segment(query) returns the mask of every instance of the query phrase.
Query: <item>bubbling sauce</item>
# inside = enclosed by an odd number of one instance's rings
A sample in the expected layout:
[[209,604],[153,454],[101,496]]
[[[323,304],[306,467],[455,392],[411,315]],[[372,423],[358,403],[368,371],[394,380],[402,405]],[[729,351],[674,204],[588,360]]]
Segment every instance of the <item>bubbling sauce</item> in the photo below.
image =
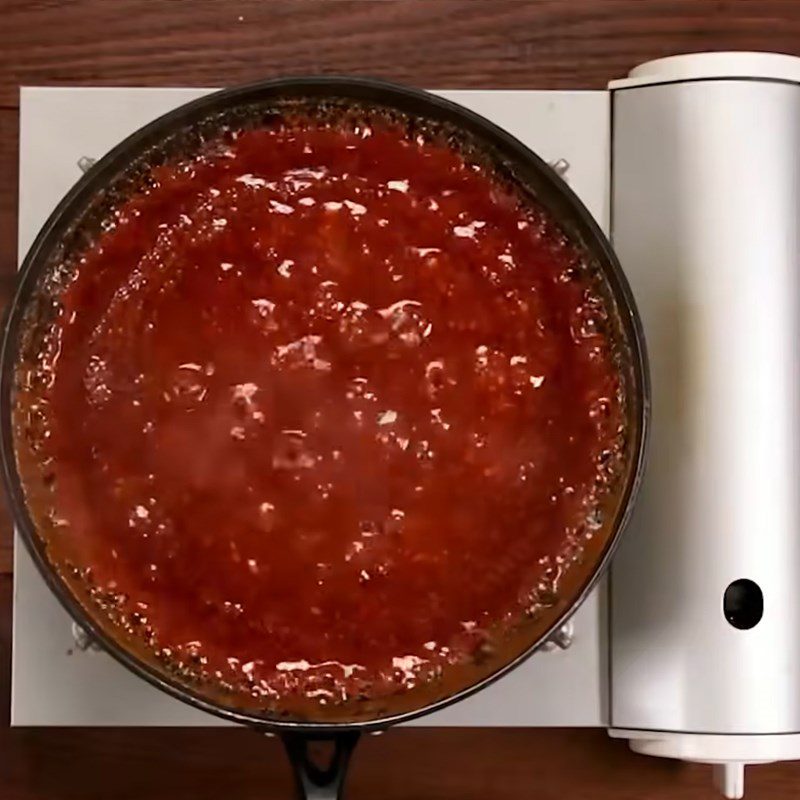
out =
[[428,136],[379,115],[357,124],[332,124],[298,113],[261,126],[225,132],[194,154],[152,169],[144,186],[117,205],[100,234],[77,256],[38,370],[40,379],[23,423],[49,485],[51,542],[60,543],[105,614],[187,680],[218,687],[233,699],[274,711],[384,697],[439,679],[444,670],[491,651],[519,620],[551,605],[561,579],[602,524],[600,509],[616,477],[624,415],[623,389],[606,330],[608,315],[579,249],[568,241],[546,213],[493,171],[433,134]]

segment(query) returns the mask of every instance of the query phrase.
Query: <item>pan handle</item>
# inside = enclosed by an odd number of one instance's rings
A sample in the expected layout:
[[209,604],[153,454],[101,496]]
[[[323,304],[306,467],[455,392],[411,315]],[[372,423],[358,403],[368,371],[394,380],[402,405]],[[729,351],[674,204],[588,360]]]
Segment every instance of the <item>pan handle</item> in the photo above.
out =
[[[281,737],[290,761],[295,779],[299,800],[341,800],[344,793],[344,783],[350,758],[360,736],[359,732],[350,731],[326,735],[311,735],[299,733],[283,733]],[[328,764],[320,766],[313,758],[309,748],[315,743],[324,743],[332,746]]]

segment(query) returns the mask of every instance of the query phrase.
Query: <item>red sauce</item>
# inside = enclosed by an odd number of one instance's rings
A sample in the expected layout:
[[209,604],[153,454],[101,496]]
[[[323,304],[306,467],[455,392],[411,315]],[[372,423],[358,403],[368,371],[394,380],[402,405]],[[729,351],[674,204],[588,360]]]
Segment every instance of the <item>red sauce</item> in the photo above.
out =
[[112,596],[117,619],[180,669],[276,708],[294,695],[333,705],[353,695],[380,696],[425,681],[499,637],[526,612],[547,603],[569,561],[600,523],[595,514],[621,425],[620,378],[598,321],[605,315],[577,251],[542,212],[454,149],[377,120],[371,127],[327,126],[300,118],[230,135],[196,157],[155,169],[149,186],[118,207],[106,231],[81,255],[54,331],[60,342],[44,404],[58,535],[69,539],[73,560],[106,600]]

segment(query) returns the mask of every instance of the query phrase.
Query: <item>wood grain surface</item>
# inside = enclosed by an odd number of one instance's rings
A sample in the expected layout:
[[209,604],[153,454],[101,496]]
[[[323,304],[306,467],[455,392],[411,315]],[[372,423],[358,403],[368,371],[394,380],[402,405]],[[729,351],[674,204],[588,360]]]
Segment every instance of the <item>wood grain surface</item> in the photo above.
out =
[[[331,0],[72,0],[0,0],[0,305],[6,306],[15,282],[19,85],[227,85],[271,76],[307,73],[344,73],[380,76],[421,86],[448,88],[599,88],[644,60],[685,51],[731,49],[768,50],[800,54],[800,2],[793,0],[574,0],[527,2],[496,0],[389,0],[354,2]],[[711,800],[710,768],[637,757],[599,730],[393,730],[380,737],[366,737],[355,757],[348,794],[350,798],[457,800],[515,799],[548,800]],[[12,730],[8,728],[11,580],[11,526],[6,508],[0,504],[0,800],[187,798],[290,798],[290,775],[276,740],[232,730]],[[787,800],[800,794],[800,764],[752,767],[748,772],[748,800]]]

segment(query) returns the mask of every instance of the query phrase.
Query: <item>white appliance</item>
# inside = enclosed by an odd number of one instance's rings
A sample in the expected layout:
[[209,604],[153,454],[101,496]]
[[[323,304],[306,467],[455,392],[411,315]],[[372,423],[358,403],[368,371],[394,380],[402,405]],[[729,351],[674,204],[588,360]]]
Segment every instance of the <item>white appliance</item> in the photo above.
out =
[[800,59],[769,54],[710,54],[659,60],[635,69],[629,79],[611,83],[613,111],[612,182],[613,240],[641,311],[651,357],[653,420],[650,459],[634,521],[612,566],[610,630],[610,735],[628,738],[637,752],[715,763],[716,780],[728,797],[742,797],[745,763],[800,757],[800,99]]
[[[744,763],[800,757],[800,476],[800,441],[798,437],[800,337],[800,59],[766,54],[707,54],[650,61],[604,91],[448,91],[443,94],[490,118],[528,144],[564,175],[614,241],[643,317],[653,377],[652,442],[642,496],[608,580],[590,596],[554,645],[476,696],[411,725],[602,726],[640,752],[715,764],[719,786],[728,797],[742,797]],[[224,723],[163,695],[87,644],[44,585],[21,545],[15,549],[15,579],[12,720],[13,725],[211,725]],[[23,255],[43,221],[85,166],[142,124],[208,89],[148,89],[24,88],[21,95],[19,251]]]

